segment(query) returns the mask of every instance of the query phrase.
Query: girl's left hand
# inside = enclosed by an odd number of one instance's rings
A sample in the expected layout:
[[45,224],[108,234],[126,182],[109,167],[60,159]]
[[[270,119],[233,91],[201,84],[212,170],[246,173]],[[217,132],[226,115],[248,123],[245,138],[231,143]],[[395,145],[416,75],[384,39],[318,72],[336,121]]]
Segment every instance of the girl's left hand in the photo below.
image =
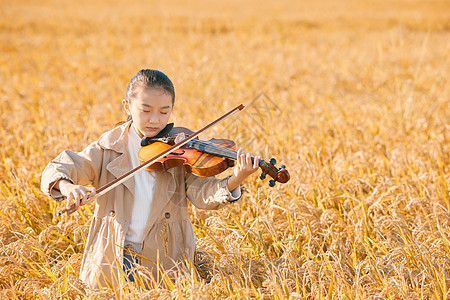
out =
[[259,167],[259,162],[260,156],[255,157],[253,163],[252,161],[250,153],[244,153],[240,147],[237,152],[237,164],[234,169],[234,176],[238,179],[244,180],[250,175],[255,172],[256,172]]
[[234,169],[233,175],[228,181],[228,189],[231,191],[238,187],[246,178],[258,170],[259,166],[259,160],[262,157],[258,156],[254,157],[253,163],[250,153],[244,153],[241,148],[237,152],[237,163]]

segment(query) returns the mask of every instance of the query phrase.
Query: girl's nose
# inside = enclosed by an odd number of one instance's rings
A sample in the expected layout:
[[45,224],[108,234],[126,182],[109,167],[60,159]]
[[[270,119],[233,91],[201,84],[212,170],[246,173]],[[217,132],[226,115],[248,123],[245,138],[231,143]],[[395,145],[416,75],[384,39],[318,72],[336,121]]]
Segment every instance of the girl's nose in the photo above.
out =
[[149,122],[152,123],[158,123],[159,121],[158,115],[157,113],[153,113],[150,115]]

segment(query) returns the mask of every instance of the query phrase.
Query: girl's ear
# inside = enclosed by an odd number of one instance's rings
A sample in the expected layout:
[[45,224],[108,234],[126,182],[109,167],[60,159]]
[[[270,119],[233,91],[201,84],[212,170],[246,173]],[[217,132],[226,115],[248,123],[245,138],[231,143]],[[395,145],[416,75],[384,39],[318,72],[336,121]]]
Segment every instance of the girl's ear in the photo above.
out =
[[130,111],[130,106],[129,102],[125,99],[123,99],[122,102],[123,107],[127,114],[129,115],[131,114]]

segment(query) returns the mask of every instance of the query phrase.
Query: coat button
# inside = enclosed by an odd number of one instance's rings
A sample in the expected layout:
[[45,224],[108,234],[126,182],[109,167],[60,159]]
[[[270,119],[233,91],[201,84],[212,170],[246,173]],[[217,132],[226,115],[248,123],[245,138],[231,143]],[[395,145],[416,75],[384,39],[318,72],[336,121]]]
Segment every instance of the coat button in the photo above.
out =
[[168,212],[165,213],[165,218],[168,219],[170,218],[170,213]]

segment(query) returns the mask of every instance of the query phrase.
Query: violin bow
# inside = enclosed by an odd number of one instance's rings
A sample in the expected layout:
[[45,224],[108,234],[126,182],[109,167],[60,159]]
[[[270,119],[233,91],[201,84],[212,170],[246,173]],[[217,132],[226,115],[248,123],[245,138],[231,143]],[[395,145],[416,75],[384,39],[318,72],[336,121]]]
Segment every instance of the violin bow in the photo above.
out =
[[[121,176],[110,182],[98,189],[93,197],[89,197],[80,200],[80,206],[88,204],[105,194],[133,176],[137,173],[143,170],[148,166],[152,164],[165,156],[170,153],[178,149],[195,138],[202,133],[207,130],[218,124],[238,112],[242,111],[245,106],[241,104],[217,119],[207,125],[199,130],[193,133],[156,156],[148,160],[137,167],[129,171]],[[75,204],[73,204],[69,207],[57,213],[57,217],[65,213],[69,215],[76,211]]]

